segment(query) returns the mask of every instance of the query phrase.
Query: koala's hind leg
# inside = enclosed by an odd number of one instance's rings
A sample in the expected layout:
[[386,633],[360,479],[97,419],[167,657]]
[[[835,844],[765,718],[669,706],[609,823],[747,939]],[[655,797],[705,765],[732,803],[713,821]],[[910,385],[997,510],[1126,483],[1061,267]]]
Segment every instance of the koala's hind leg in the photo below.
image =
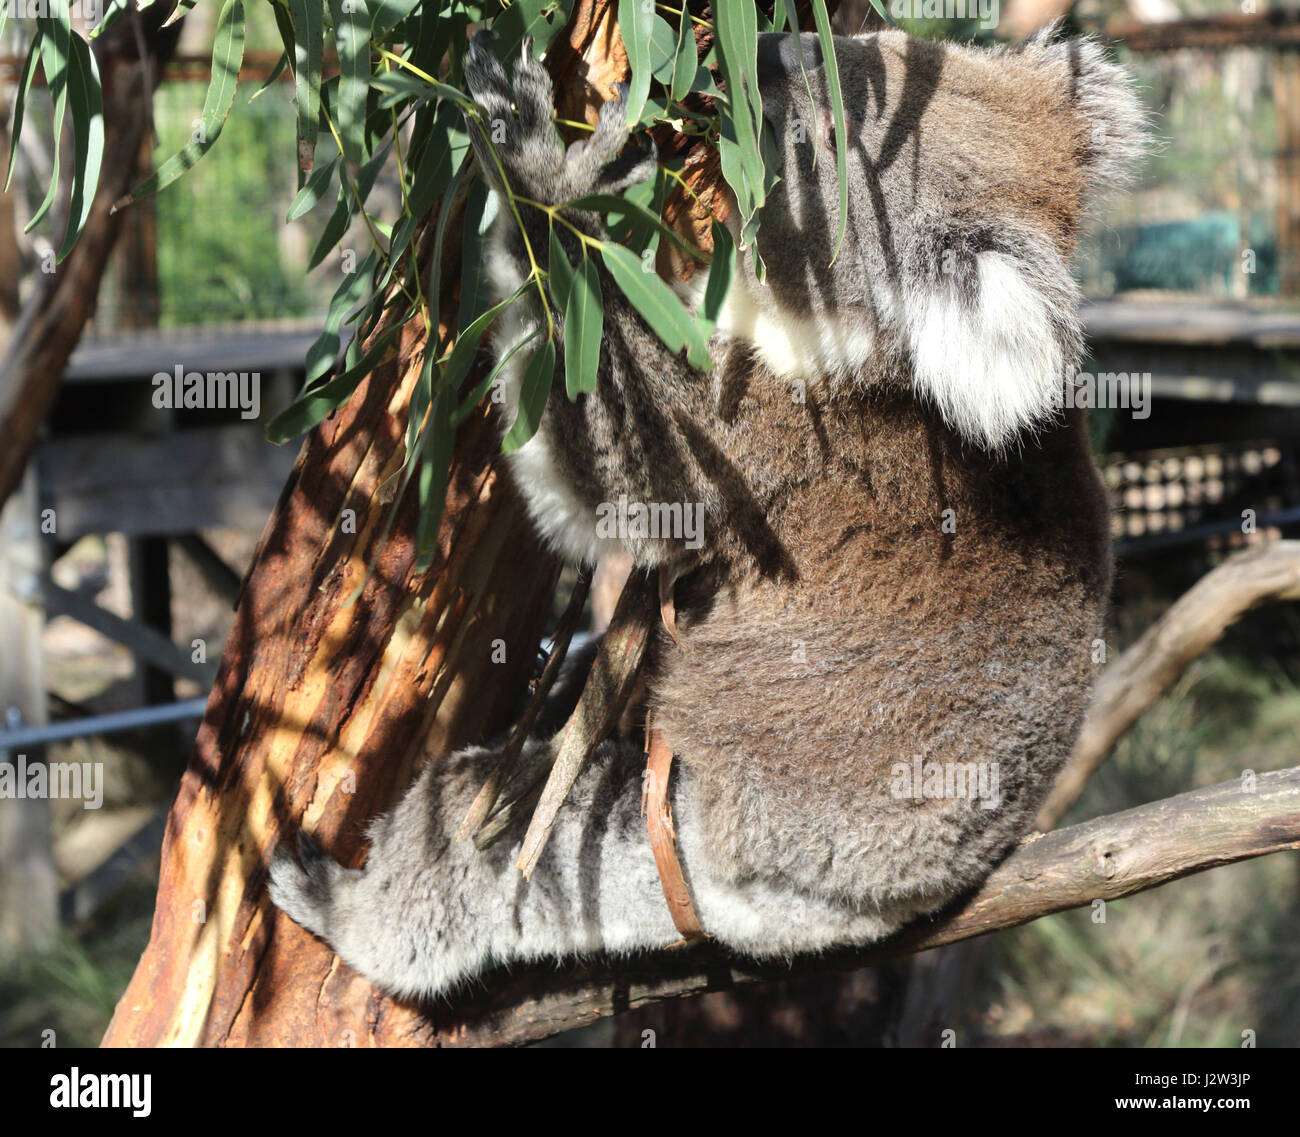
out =
[[[346,870],[305,842],[297,857],[284,849],[276,854],[271,867],[270,897],[292,918],[328,942],[345,962],[390,992],[406,996],[438,995],[497,965],[666,946],[680,938],[668,914],[640,807],[643,756],[637,745],[604,742],[572,791],[531,881],[525,881],[515,866],[523,827],[482,851],[454,836],[499,752],[476,747],[434,762],[419,777],[395,810],[372,826],[369,858],[363,870]],[[534,767],[545,756],[540,743],[529,743],[520,765]]]

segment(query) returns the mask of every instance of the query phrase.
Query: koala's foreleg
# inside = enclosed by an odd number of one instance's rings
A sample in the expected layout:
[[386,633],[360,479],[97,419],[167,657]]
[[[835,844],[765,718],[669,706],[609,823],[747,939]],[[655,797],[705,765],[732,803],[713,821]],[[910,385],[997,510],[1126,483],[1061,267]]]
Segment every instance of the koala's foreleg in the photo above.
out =
[[[525,46],[511,79],[478,36],[465,59],[465,81],[480,110],[470,128],[481,170],[504,199],[493,228],[488,264],[497,297],[503,299],[525,283],[535,263],[548,276],[542,288],[527,287],[498,323],[497,350],[503,357],[519,342],[551,334],[558,357],[553,390],[536,436],[513,457],[514,467],[541,530],[575,559],[597,560],[607,536],[596,523],[601,507],[667,505],[683,518],[682,532],[645,538],[621,533],[642,565],[686,561],[708,544],[725,514],[716,470],[707,474],[688,435],[709,412],[710,377],[664,345],[619,288],[592,244],[608,240],[598,214],[561,207],[589,194],[612,194],[652,175],[657,167],[653,147],[629,140],[625,93],[605,104],[590,136],[565,149],[554,127],[550,77]],[[596,390],[571,401],[564,393],[564,304],[557,301],[552,249],[559,248],[573,265],[585,259],[597,275],[603,302],[603,329]],[[519,398],[530,348],[512,355],[502,374],[506,400],[512,408]]]
[[[636,745],[603,743],[574,787],[531,880],[525,881],[516,866],[522,826],[483,851],[454,837],[476,793],[498,756],[496,751],[476,748],[436,761],[423,772],[395,810],[373,824],[368,858],[363,870],[345,869],[304,840],[296,857],[283,849],[272,860],[270,890],[273,901],[296,921],[328,942],[344,961],[382,987],[400,996],[439,995],[496,966],[604,952],[627,952],[666,946],[680,938],[666,907],[640,807],[643,756]],[[521,761],[525,777],[543,757],[542,744],[530,743]]]

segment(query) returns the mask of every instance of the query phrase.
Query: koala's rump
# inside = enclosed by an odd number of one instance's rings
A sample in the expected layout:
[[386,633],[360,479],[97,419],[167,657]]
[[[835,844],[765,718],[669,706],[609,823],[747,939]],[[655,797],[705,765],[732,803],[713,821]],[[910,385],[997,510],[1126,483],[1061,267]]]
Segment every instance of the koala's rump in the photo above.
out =
[[[1077,734],[1096,666],[1092,661],[1109,583],[1104,497],[1083,442],[1068,429],[1029,456],[1029,469],[979,474],[949,463],[945,480],[922,445],[913,485],[944,480],[942,500],[956,504],[957,535],[942,536],[939,501],[923,492],[905,508],[858,489],[850,500],[841,488],[806,498],[786,533],[801,571],[795,581],[748,577],[728,582],[685,638],[685,649],[668,649],[650,685],[656,721],[673,744],[707,835],[711,869],[733,880],[766,875],[849,902],[938,904],[979,879],[1026,830]],[[981,763],[996,774],[996,801],[929,795],[909,777],[914,771]],[[913,509],[929,516],[921,527],[908,520]]]

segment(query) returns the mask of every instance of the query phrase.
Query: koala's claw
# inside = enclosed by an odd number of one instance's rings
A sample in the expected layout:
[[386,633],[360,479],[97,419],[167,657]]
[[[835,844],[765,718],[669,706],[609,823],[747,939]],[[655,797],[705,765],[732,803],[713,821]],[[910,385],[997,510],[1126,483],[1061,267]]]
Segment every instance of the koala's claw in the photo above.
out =
[[[598,124],[589,137],[564,149],[554,125],[554,91],[548,72],[534,56],[532,37],[525,37],[512,81],[488,46],[491,33],[481,32],[472,37],[464,65],[466,88],[483,113],[483,122],[470,134],[486,175],[496,182],[496,159],[503,164],[509,184],[524,194],[553,204],[595,192],[616,192],[651,175],[658,157],[652,145],[620,157],[630,136],[626,113],[629,84],[614,84],[615,97],[601,107]],[[489,137],[496,154],[489,153]]]
[[492,38],[489,32],[480,32],[471,38],[464,62],[464,77],[468,92],[489,120],[499,119],[508,122],[512,119],[511,108],[510,85],[502,66],[487,45]]
[[272,857],[269,873],[268,892],[273,903],[300,925],[319,935],[325,935],[332,902],[334,876],[338,867],[305,832],[300,831],[297,840],[297,858],[282,844]]

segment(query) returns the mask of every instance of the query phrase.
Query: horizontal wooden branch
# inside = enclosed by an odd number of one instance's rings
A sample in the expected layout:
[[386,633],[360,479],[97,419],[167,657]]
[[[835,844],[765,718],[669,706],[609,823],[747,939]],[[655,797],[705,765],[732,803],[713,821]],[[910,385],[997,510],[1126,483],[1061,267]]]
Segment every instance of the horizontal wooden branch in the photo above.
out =
[[752,983],[834,970],[851,970],[883,960],[1025,924],[1046,915],[1140,892],[1200,871],[1278,851],[1300,849],[1300,767],[1258,775],[1252,784],[1238,780],[1194,791],[1027,840],[1000,865],[974,895],[939,917],[914,926],[891,940],[864,949],[842,950],[776,964],[737,959],[707,945],[561,970],[531,969],[489,983],[487,991],[470,1001],[431,1010],[442,1045],[520,1046],[640,1005]]

